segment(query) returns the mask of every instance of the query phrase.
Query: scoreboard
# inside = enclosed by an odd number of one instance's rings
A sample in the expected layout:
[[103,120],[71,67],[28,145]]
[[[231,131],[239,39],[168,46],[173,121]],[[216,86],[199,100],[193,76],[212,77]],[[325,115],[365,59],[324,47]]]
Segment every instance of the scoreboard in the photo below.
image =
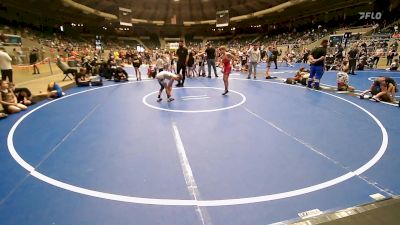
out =
[[119,7],[119,19],[120,25],[125,26],[132,26],[132,10],[130,9]]
[[229,19],[230,21],[229,14],[229,10],[224,10],[220,11],[217,11],[216,14],[216,27],[224,27],[229,26]]

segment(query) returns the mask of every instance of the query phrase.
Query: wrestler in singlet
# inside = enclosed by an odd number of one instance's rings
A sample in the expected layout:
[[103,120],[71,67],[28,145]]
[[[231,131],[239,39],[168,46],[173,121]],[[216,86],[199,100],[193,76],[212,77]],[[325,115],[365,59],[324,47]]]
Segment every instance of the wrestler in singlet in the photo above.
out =
[[219,49],[222,56],[222,60],[221,61],[223,65],[223,79],[225,88],[225,92],[221,95],[225,95],[229,92],[228,90],[229,82],[228,77],[229,79],[229,75],[232,69],[231,63],[230,62],[233,57],[230,53],[226,52],[226,48],[223,46],[219,48]]
[[231,60],[225,55],[223,59],[222,58],[223,68],[223,73],[229,76],[230,73],[232,69],[231,64]]

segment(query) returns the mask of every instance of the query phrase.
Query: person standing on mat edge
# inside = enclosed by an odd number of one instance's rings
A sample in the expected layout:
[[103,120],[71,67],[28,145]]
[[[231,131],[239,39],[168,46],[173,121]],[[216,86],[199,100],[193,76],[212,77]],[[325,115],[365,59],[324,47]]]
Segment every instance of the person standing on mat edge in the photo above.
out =
[[161,87],[158,95],[157,102],[161,102],[162,100],[161,96],[164,89],[167,95],[168,102],[170,102],[174,100],[171,96],[172,92],[172,89],[173,83],[176,79],[179,83],[181,81],[182,77],[183,76],[179,74],[175,74],[167,71],[163,71],[159,73],[158,73],[155,78],[157,79]]
[[214,49],[211,45],[211,43],[207,43],[207,47],[205,51],[205,52],[207,56],[208,74],[208,78],[211,78],[211,67],[213,68],[215,77],[218,77],[216,69],[215,60],[216,56],[215,51],[216,53],[215,47]]
[[351,75],[355,75],[354,70],[355,72],[356,67],[356,63],[358,55],[358,53],[359,53],[357,48],[357,44],[354,44],[349,52],[347,53],[349,61],[350,73]]
[[322,78],[325,68],[324,69],[324,64],[325,56],[327,53],[328,40],[325,39],[321,41],[321,45],[318,47],[314,48],[311,52],[309,57],[310,65],[310,76],[307,85],[308,88],[312,88],[312,84],[314,81],[314,88],[318,90],[320,89],[320,79]]
[[189,57],[188,50],[185,46],[184,48],[183,42],[181,39],[179,42],[179,47],[176,52],[177,58],[178,56],[177,67],[177,74],[181,74],[180,73],[182,69],[182,83],[181,80],[178,80],[178,84],[175,86],[179,87],[183,87],[184,85],[186,74],[186,66],[188,62]]
[[275,65],[275,69],[278,69],[277,65],[277,61],[279,54],[278,50],[277,49],[277,41],[275,41],[272,47],[272,57],[271,61],[272,59],[271,63],[273,61]]
[[249,73],[247,79],[250,79],[251,74],[253,69],[254,69],[254,77],[252,78],[256,79],[257,66],[258,64],[261,60],[261,53],[259,49],[257,44],[254,44],[252,48],[249,49],[247,53],[249,57]]

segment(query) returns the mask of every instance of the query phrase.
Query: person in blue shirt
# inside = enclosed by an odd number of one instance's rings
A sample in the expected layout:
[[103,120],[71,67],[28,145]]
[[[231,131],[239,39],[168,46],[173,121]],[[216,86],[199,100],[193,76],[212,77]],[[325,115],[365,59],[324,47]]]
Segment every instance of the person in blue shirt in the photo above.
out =
[[54,82],[50,82],[48,85],[47,91],[48,93],[48,98],[53,99],[59,98],[65,95],[65,94],[62,90],[62,89],[58,84]]

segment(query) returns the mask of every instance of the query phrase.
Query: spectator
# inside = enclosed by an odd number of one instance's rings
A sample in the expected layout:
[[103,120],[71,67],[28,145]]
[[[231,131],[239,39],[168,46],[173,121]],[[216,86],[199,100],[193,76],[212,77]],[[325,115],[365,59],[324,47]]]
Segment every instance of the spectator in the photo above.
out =
[[211,78],[211,67],[213,68],[215,77],[218,77],[216,69],[215,60],[216,56],[216,52],[215,48],[212,47],[211,43],[207,43],[207,47],[205,51],[205,52],[207,55],[208,73],[208,78]]
[[128,73],[121,67],[117,67],[115,72],[114,79],[115,82],[126,81],[128,81]]
[[387,56],[387,62],[386,66],[390,66],[392,63],[394,57],[397,56],[397,52],[393,49],[392,49],[388,51]]
[[195,75],[195,62],[193,50],[189,52],[188,60],[187,64],[188,70],[187,68],[188,72],[188,77],[194,77]]
[[204,54],[199,54],[198,57],[197,61],[198,61],[199,68],[198,72],[199,76],[205,77],[206,76],[205,73],[205,58]]
[[62,90],[62,89],[58,84],[54,82],[50,82],[48,85],[47,91],[48,93],[48,98],[50,99],[54,99],[59,98],[65,95],[65,94]]
[[305,86],[307,83],[307,81],[310,75],[310,71],[305,69],[305,67],[301,67],[293,79],[294,79],[294,81],[298,82]]
[[371,98],[374,100],[378,102],[380,101],[393,102],[395,101],[395,92],[399,91],[398,90],[397,84],[395,80],[389,77],[379,77],[378,80],[380,84],[380,92]]
[[164,66],[164,62],[161,56],[162,55],[158,55],[157,57],[156,64],[156,68],[158,73],[163,71]]
[[387,69],[390,71],[397,71],[399,66],[399,59],[393,59],[395,60],[391,63],[390,68]]
[[249,71],[247,79],[250,79],[251,74],[252,74],[254,68],[253,78],[256,79],[257,66],[259,62],[260,64],[261,58],[261,54],[257,44],[254,44],[253,47],[248,50],[247,53],[249,56]]
[[142,63],[142,61],[140,57],[139,57],[137,53],[135,53],[133,54],[132,63],[135,70],[135,74],[138,82],[139,81],[141,80],[141,73],[139,69]]
[[395,92],[398,92],[398,89],[397,84],[392,78],[388,77],[380,76],[374,80],[370,88],[361,93],[360,96],[361,99],[364,99],[366,94],[370,93],[372,96],[368,97],[378,102],[383,101],[389,102],[393,102],[395,99]]
[[15,63],[18,65],[22,64],[22,60],[21,57],[22,53],[21,51],[17,51],[15,47],[13,50],[13,56],[15,60]]
[[273,61],[275,65],[275,69],[278,69],[277,64],[277,60],[280,53],[278,51],[276,45],[276,41],[272,47],[272,61]]
[[349,62],[346,60],[344,60],[340,71],[337,74],[337,90],[340,91],[348,91],[352,92],[356,89],[354,87],[350,86],[349,85],[349,78],[348,73],[350,69],[349,68]]
[[0,67],[2,76],[2,80],[6,80],[8,77],[9,82],[13,82],[13,75],[12,66],[11,64],[12,60],[3,47],[0,47]]
[[27,88],[15,88],[15,86],[13,83],[9,83],[9,86],[12,91],[13,91],[17,98],[17,102],[26,106],[28,106],[32,104],[32,96],[31,91]]
[[1,81],[0,82],[1,102],[1,103],[5,111],[10,114],[19,112],[22,110],[26,110],[27,108],[28,107],[18,102],[17,98],[13,92],[9,87],[8,82],[4,80]]
[[38,60],[38,52],[36,48],[33,48],[31,52],[30,53],[29,57],[30,61],[30,65],[34,66],[33,67],[33,74],[40,74],[39,68],[38,68],[36,64],[37,64]]
[[186,76],[186,66],[188,62],[188,50],[185,46],[184,48],[183,40],[179,41],[179,47],[176,52],[177,58],[178,56],[177,67],[177,74],[180,74],[181,70],[182,72],[182,80],[178,80],[178,84],[175,86],[179,87],[183,87],[184,85],[185,80]]
[[348,57],[349,63],[348,61],[349,66],[350,74],[355,75],[356,64],[359,51],[358,53],[358,51],[356,43],[355,45],[353,45],[351,49],[348,53]]
[[82,69],[81,67],[79,73],[76,74],[74,78],[75,78],[75,82],[78,87],[89,86],[90,84],[90,80],[86,78],[86,70],[83,66]]

